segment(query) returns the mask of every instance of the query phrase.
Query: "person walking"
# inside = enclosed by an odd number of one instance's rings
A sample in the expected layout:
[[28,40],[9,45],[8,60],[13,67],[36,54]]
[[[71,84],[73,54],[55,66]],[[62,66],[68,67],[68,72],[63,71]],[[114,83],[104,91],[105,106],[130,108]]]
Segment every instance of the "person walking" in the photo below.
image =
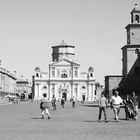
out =
[[41,111],[41,115],[42,115],[41,119],[44,119],[44,117],[45,111],[48,116],[48,120],[49,119],[51,118],[51,116],[49,112],[49,107],[48,103],[49,105],[47,98],[47,96],[44,92],[43,97],[41,100],[40,107]]
[[131,102],[129,94],[126,94],[126,96],[124,100],[123,100],[125,112],[125,119],[128,120],[129,120],[129,106],[130,106],[132,102]]
[[138,108],[138,102],[139,104],[138,96],[136,96],[135,92],[132,92],[131,100],[132,100],[134,108],[135,115],[134,120],[137,120]]
[[75,108],[76,99],[75,96],[73,96],[72,101],[72,107]]
[[64,108],[65,100],[64,96],[63,98],[62,96],[61,103],[62,108]]
[[123,102],[122,98],[117,94],[119,94],[118,91],[117,92],[115,89],[114,94],[111,99],[110,104],[111,102],[111,108],[113,109],[114,113],[114,118],[116,121],[117,123],[119,120],[118,116],[119,118],[120,109],[120,104],[124,103]]
[[53,95],[51,103],[52,103],[53,110],[55,111],[56,109],[56,100],[55,95]]
[[108,104],[107,100],[104,95],[104,91],[103,93],[102,91],[101,96],[98,101],[99,109],[98,121],[101,122],[102,110],[104,113],[104,117],[106,124],[108,122],[107,119],[106,109],[108,108]]

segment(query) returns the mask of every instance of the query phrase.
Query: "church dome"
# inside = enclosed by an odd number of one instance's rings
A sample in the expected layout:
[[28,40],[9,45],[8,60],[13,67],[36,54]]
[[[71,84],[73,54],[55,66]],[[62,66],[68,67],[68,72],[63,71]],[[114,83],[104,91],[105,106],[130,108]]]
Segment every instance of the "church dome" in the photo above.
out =
[[93,72],[94,70],[95,69],[91,66],[88,68],[90,69],[88,70]]
[[38,67],[36,67],[35,70],[36,72],[40,72],[40,68]]

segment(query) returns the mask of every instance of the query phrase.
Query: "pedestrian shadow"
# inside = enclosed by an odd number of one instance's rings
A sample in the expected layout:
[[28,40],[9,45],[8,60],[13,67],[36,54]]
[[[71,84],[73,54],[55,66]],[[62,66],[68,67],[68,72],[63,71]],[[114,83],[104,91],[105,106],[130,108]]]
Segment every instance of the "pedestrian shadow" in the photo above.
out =
[[119,120],[129,121],[127,119],[123,118],[119,118]]
[[80,106],[89,107],[98,107],[100,105],[92,104],[83,104]]
[[41,119],[41,117],[31,117],[31,119]]
[[[88,123],[95,122],[96,124],[96,122],[100,123],[99,122],[98,120],[85,120],[82,122],[90,122]],[[116,122],[113,120],[108,120],[107,123],[112,122]],[[101,120],[101,122],[106,122],[103,120]]]
[[98,122],[98,120],[85,120],[82,122]]

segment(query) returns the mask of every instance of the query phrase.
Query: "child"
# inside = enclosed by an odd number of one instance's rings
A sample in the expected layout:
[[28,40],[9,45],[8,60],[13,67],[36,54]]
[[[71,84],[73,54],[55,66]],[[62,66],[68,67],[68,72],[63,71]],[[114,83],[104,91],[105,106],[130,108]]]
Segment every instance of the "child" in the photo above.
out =
[[41,119],[44,119],[44,114],[46,111],[47,116],[48,114],[48,119],[52,118],[51,117],[48,109],[49,108],[48,103],[47,96],[44,92],[43,97],[41,100],[40,107],[42,116]]
[[107,119],[106,110],[108,107],[107,99],[105,98],[104,93],[103,91],[101,94],[101,98],[100,96],[98,103],[99,101],[99,112],[98,121],[101,122],[101,120],[102,110],[104,113],[104,117],[106,124],[108,122]]

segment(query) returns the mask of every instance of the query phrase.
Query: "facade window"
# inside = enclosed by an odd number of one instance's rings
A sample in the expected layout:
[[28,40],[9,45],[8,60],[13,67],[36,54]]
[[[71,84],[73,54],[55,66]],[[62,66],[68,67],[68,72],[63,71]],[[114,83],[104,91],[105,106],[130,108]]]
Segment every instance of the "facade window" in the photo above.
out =
[[75,71],[75,77],[78,77],[77,71]]
[[61,71],[57,70],[57,75],[58,79],[60,76],[60,72]]
[[78,77],[78,68],[75,68],[74,72],[74,76],[77,77]]
[[52,71],[52,77],[55,77],[55,73],[56,72]]
[[77,93],[77,87],[75,87],[75,93]]
[[52,68],[52,77],[55,77],[55,68]]
[[72,75],[72,73],[70,69],[69,71],[69,77],[73,76]]
[[55,85],[52,85],[52,93],[55,94]]

